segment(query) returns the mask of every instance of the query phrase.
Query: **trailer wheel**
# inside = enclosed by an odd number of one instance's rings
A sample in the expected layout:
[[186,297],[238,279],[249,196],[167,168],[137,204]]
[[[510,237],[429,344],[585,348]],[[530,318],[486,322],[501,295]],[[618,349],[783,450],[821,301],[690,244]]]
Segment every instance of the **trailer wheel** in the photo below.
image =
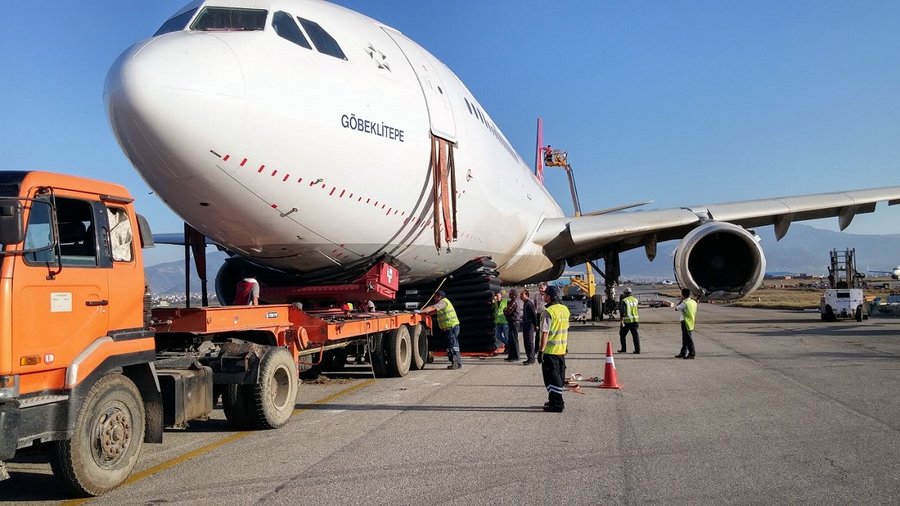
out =
[[412,346],[409,329],[406,325],[401,325],[396,329],[392,330],[388,335],[386,346],[387,370],[388,374],[392,377],[402,377],[407,375],[410,369],[412,356]]
[[247,389],[245,385],[235,384],[224,385],[222,396],[222,403],[224,414],[231,425],[236,429],[243,430],[252,428],[251,418],[249,413],[252,408],[248,400]]
[[826,304],[825,309],[825,321],[829,322],[833,322],[837,319],[835,314],[831,306]]
[[142,398],[137,388],[131,380],[120,374],[111,374],[102,377],[90,388],[80,407],[71,439],[50,443],[50,462],[55,476],[60,479],[67,490],[79,496],[101,495],[120,485],[131,473],[138,459],[144,438],[145,414]]
[[413,370],[424,370],[428,357],[428,336],[424,329],[424,325],[417,324],[411,327],[412,359],[410,368]]
[[249,402],[251,406],[250,414],[252,425],[259,429],[271,429],[280,427],[286,423],[293,412],[296,400],[299,376],[292,355],[284,348],[271,348],[263,357],[260,362],[259,383],[255,385],[249,385]]
[[862,308],[861,306],[857,306],[855,313],[855,317],[856,321],[861,323],[863,320]]
[[385,347],[386,341],[384,334],[378,333],[380,334],[374,334],[369,337],[370,349],[369,348],[371,367],[376,378],[388,377],[387,360],[387,355]]
[[348,356],[348,351],[346,347],[344,348],[334,349],[326,352],[323,359],[322,368],[323,371],[340,371],[345,368]]

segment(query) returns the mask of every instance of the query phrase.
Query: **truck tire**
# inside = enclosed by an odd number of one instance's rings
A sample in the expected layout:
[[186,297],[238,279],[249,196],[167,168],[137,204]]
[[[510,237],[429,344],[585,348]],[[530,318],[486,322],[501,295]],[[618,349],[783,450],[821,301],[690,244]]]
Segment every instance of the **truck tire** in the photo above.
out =
[[393,330],[387,335],[386,354],[387,371],[390,377],[402,377],[407,375],[410,369],[413,349],[410,336],[409,328],[405,325],[401,325]]
[[412,359],[410,367],[413,370],[424,370],[428,357],[428,336],[422,324],[417,324],[411,327],[410,335],[412,346]]
[[603,321],[603,311],[602,294],[594,294],[590,300],[592,321]]
[[855,311],[855,317],[856,321],[861,323],[863,320],[862,307],[858,305]]
[[387,370],[386,349],[385,345],[387,340],[384,335],[379,333],[371,336],[370,339],[371,346],[369,351],[371,364],[374,376],[378,378],[388,377]]
[[262,357],[259,367],[259,382],[254,385],[246,385],[250,420],[253,427],[259,429],[274,429],[282,426],[287,422],[294,410],[297,393],[299,377],[293,358],[287,348],[273,347]]
[[833,322],[836,321],[836,316],[831,306],[826,304],[825,309],[825,321],[829,322]]
[[130,379],[120,374],[110,374],[100,378],[88,391],[80,407],[71,439],[50,443],[50,463],[55,476],[60,479],[67,490],[78,496],[94,496],[103,494],[117,487],[130,475],[138,459],[144,438],[145,422],[144,404],[137,388]]
[[253,428],[250,416],[250,409],[252,409],[248,400],[247,386],[238,384],[229,384],[224,386],[222,394],[222,404],[224,413],[227,419],[234,429],[245,430]]

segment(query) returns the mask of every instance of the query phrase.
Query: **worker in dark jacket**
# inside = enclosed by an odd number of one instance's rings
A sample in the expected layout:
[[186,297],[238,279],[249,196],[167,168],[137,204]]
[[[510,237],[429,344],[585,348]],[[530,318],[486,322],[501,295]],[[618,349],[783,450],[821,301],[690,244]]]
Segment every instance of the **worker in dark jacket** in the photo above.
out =
[[533,365],[536,361],[537,344],[536,341],[536,330],[539,325],[539,315],[536,311],[534,303],[530,298],[530,290],[524,289],[520,295],[520,299],[524,302],[523,310],[522,333],[526,358],[522,365]]
[[508,325],[508,333],[507,356],[506,361],[517,361],[520,357],[519,350],[521,349],[519,345],[519,336],[522,326],[524,307],[523,301],[519,299],[519,292],[514,288],[509,291],[509,297],[507,305],[504,312]]

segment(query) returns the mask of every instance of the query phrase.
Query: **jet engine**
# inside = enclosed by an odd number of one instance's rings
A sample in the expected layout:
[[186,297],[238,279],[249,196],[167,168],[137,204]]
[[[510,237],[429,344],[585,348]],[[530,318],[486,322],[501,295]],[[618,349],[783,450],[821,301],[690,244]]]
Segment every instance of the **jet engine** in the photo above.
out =
[[235,262],[226,261],[220,268],[216,276],[215,283],[216,294],[219,304],[223,306],[233,304],[236,293],[237,283],[244,278],[242,266]]
[[739,226],[724,222],[708,222],[694,229],[683,238],[675,251],[674,268],[676,277],[680,285],[690,289],[693,294],[698,295],[707,300],[725,300],[741,298],[754,290],[762,283],[765,271],[765,257],[756,234]]

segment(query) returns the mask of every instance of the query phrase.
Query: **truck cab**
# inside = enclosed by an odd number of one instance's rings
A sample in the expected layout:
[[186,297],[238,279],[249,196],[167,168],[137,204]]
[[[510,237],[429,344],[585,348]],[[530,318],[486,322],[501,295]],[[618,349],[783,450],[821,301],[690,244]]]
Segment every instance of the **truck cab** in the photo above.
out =
[[[116,372],[130,383],[126,388],[141,393],[133,404],[159,396],[150,365],[156,356],[153,332],[145,326],[144,309],[145,280],[140,250],[142,237],[151,237],[145,223],[135,213],[129,192],[119,185],[59,174],[0,171],[0,428],[0,461],[11,458],[18,449],[48,443],[58,465],[64,465],[65,453],[72,455],[72,448],[60,447],[72,439],[87,400],[95,396],[91,388],[110,372]],[[136,460],[140,442],[116,439],[121,426],[138,420],[143,425],[143,414],[124,408],[114,409],[107,421],[98,421],[92,430],[106,431],[110,435],[98,457],[103,463],[113,465],[120,460]],[[143,427],[134,434],[143,439]]]

